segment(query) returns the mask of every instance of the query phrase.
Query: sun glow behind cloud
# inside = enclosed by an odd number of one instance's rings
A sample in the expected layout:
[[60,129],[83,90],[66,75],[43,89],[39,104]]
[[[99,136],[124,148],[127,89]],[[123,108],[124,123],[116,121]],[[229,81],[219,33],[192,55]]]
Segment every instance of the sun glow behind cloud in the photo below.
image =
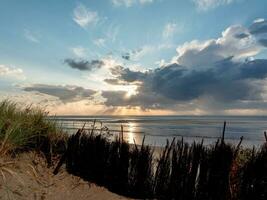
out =
[[126,87],[127,94],[126,92],[125,98],[131,98],[131,96],[136,95],[138,93],[137,88],[139,86],[134,85],[130,85]]

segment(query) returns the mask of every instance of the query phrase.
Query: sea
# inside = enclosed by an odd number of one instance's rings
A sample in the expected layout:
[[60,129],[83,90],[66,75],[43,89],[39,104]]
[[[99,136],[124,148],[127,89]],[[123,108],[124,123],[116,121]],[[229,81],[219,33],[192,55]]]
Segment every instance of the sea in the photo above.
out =
[[225,135],[225,141],[237,145],[240,141],[241,136],[243,136],[242,145],[244,147],[260,147],[265,141],[264,131],[267,131],[267,116],[58,116],[49,118],[56,120],[67,134],[72,134],[76,133],[78,129],[83,127],[86,132],[91,133],[93,126],[95,133],[104,134],[113,139],[123,131],[123,139],[132,144],[135,143],[139,145],[143,142],[148,145],[158,146],[162,146],[166,145],[167,140],[170,141],[174,138],[177,140],[183,139],[186,143],[199,142],[203,141],[204,144],[209,145],[215,143],[222,135],[224,122],[226,122]]

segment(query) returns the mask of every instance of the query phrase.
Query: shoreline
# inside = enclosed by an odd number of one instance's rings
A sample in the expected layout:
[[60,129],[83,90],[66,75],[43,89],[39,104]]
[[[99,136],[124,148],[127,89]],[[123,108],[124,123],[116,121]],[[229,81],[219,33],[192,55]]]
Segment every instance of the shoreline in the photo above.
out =
[[146,136],[146,144],[160,146],[164,146],[166,139],[172,140],[173,137],[182,138],[190,142],[195,140],[197,141],[203,138],[205,143],[211,144],[221,137],[223,122],[227,121],[225,140],[233,143],[233,144],[237,143],[242,135],[243,137],[243,142],[246,147],[253,147],[253,145],[258,147],[262,145],[262,141],[264,141],[263,132],[267,130],[267,120],[259,115],[250,119],[250,117],[246,118],[240,118],[232,117],[228,119],[221,115],[219,119],[217,118],[209,117],[208,119],[200,117],[195,118],[191,116],[187,117],[186,119],[180,116],[176,117],[168,116],[159,117],[151,116],[147,118],[137,116],[137,118],[124,116],[123,118],[120,116],[98,116],[98,118],[85,116],[82,120],[79,116],[72,116],[69,118],[60,118],[56,120],[67,133],[71,134],[81,127],[85,124],[85,129],[91,130],[94,120],[96,120],[96,128],[99,132],[105,126],[109,128],[109,132],[115,135],[119,134],[121,131],[121,126],[123,126],[125,137],[129,143],[133,143],[133,139],[135,139],[136,143],[140,144],[143,136]]

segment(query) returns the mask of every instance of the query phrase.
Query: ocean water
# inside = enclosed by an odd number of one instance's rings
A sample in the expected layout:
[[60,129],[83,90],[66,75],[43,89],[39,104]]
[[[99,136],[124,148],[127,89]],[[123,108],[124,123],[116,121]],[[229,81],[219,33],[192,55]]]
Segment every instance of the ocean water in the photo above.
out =
[[84,127],[88,132],[92,128],[94,120],[96,129],[104,129],[104,127],[108,127],[111,139],[121,132],[121,126],[123,127],[124,139],[131,143],[141,144],[144,136],[145,136],[145,144],[158,146],[162,146],[166,144],[166,140],[172,140],[174,137],[178,139],[183,138],[186,142],[200,141],[203,139],[205,144],[211,144],[221,137],[223,128],[223,121],[227,122],[226,126],[225,137],[226,142],[237,144],[241,136],[245,137],[242,143],[244,147],[259,146],[263,144],[265,140],[264,135],[264,131],[267,131],[267,116],[58,116],[52,118],[57,120],[65,131],[70,134],[75,133],[78,128]]

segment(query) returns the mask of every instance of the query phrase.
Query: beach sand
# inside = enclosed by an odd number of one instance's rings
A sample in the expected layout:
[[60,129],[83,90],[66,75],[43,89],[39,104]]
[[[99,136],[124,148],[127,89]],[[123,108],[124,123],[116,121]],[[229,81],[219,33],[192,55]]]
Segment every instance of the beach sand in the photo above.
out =
[[107,189],[85,181],[76,176],[71,175],[67,173],[64,167],[62,167],[57,175],[53,175],[53,168],[48,168],[43,157],[32,152],[28,153],[24,153],[15,158],[6,157],[4,158],[0,158],[0,199],[38,199],[45,200],[43,199],[60,200],[62,199],[67,200],[71,199],[80,200],[86,199],[107,200],[128,199],[128,198],[120,196],[109,191]]

